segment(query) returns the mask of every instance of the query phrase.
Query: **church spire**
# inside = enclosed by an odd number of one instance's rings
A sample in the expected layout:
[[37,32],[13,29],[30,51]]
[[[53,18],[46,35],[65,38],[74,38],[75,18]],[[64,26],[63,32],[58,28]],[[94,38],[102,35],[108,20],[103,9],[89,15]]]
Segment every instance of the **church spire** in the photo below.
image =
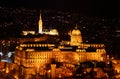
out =
[[40,15],[39,20],[42,20],[41,13],[40,11]]
[[38,33],[42,33],[43,31],[42,32],[43,27],[41,26],[43,26],[42,19],[41,12],[40,10],[40,15],[38,25]]

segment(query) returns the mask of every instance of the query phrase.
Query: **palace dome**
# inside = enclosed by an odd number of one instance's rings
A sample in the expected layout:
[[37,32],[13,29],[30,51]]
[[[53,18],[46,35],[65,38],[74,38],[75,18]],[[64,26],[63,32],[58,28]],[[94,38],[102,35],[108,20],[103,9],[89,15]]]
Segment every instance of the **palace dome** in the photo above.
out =
[[81,35],[81,33],[79,29],[73,29],[72,34],[73,35]]

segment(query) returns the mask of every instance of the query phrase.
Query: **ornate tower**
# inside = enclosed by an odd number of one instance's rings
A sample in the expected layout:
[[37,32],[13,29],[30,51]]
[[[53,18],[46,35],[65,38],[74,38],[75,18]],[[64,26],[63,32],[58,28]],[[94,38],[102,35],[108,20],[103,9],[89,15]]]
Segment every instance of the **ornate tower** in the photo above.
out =
[[70,43],[72,46],[76,46],[81,44],[82,42],[82,38],[80,30],[76,27],[78,26],[76,25],[75,29],[72,30],[71,35],[70,33],[71,39]]
[[43,31],[42,30],[43,23],[42,22],[41,12],[40,15],[38,25],[38,33],[42,34]]

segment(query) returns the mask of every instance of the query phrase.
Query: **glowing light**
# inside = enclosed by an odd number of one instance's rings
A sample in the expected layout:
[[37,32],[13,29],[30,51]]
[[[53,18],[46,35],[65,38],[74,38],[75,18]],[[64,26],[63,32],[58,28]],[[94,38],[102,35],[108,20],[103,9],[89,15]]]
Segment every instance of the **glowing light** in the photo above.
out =
[[33,49],[28,49],[25,51],[36,51]]
[[56,29],[51,29],[53,30],[50,30],[49,34],[52,35],[58,35],[58,33]]
[[17,75],[15,75],[14,78],[17,79],[18,79]]
[[7,67],[6,69],[6,73],[9,73],[9,71]]
[[72,35],[80,35],[81,34],[80,30],[76,29],[75,28],[72,32]]
[[48,70],[49,74],[51,71],[52,70]]
[[34,35],[35,33],[35,31],[22,31],[23,35],[27,35],[30,34]]
[[57,76],[60,78],[63,76],[60,74]]
[[38,24],[39,25],[38,28],[39,26],[38,30],[39,28],[39,33],[42,34],[43,33],[42,30],[42,18],[40,13],[40,16]]

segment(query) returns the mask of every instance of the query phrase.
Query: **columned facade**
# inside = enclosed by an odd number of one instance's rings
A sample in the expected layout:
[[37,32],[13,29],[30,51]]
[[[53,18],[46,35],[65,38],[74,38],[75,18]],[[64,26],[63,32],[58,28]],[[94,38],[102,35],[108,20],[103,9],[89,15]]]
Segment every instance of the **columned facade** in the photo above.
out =
[[82,38],[81,33],[79,29],[77,29],[77,26],[76,28],[72,30],[71,35],[70,33],[71,39],[70,44],[73,46],[77,46],[81,44],[82,42]]

